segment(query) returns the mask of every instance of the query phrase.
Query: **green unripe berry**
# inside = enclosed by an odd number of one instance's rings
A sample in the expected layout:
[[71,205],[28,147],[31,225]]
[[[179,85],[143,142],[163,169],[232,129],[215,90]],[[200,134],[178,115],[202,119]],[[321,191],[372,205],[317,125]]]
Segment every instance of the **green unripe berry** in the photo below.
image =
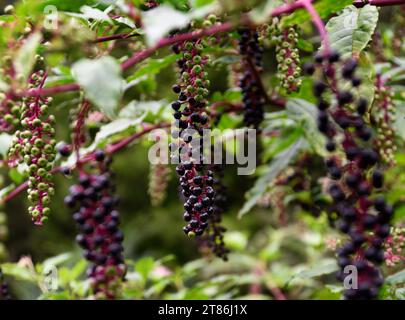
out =
[[48,193],[51,197],[52,196],[55,194],[55,189],[53,187],[49,187],[48,189]]
[[35,156],[38,156],[40,154],[40,150],[36,147],[33,147],[31,150],[31,154]]
[[44,177],[47,173],[47,172],[44,168],[40,168],[37,172],[37,175],[41,177]]
[[186,50],[191,51],[193,48],[194,47],[192,42],[186,42],[185,45]]
[[202,59],[200,55],[196,55],[195,57],[194,55],[193,62],[197,64],[201,63],[201,61]]
[[35,164],[31,164],[29,167],[29,171],[32,175],[34,173],[38,170],[38,166]]
[[43,167],[47,166],[48,162],[47,159],[46,159],[42,157],[38,159],[38,166]]
[[39,119],[37,118],[32,121],[32,125],[36,127],[40,127],[42,125],[42,121]]
[[44,147],[44,151],[46,154],[50,154],[54,153],[55,150],[53,146],[49,145],[47,145]]
[[45,191],[47,188],[48,187],[46,183],[41,182],[41,183],[38,184],[38,189],[41,191]]
[[12,115],[8,114],[6,114],[3,118],[6,122],[11,124],[12,123],[14,118],[13,117]]
[[217,22],[217,16],[215,14],[211,14],[208,16],[208,20],[213,24]]
[[47,195],[46,195],[42,197],[42,202],[44,205],[48,205],[50,202],[50,197]]
[[44,207],[42,212],[44,216],[50,216],[48,215],[52,212],[51,211],[49,207]]
[[48,106],[46,105],[41,105],[40,110],[42,115],[43,113],[45,115],[48,111]]

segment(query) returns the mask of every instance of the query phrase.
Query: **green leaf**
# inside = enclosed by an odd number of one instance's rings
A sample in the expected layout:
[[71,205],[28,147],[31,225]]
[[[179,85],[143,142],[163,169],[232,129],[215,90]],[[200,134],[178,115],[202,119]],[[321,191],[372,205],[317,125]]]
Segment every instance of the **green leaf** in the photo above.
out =
[[226,246],[230,248],[233,251],[241,251],[245,249],[247,245],[248,240],[246,235],[240,232],[234,231],[236,232],[226,232],[225,235],[224,239]]
[[94,143],[95,145],[100,146],[104,144],[105,144],[106,140],[110,137],[123,132],[140,124],[141,123],[144,116],[141,117],[133,120],[132,119],[124,118],[117,119],[101,127],[95,138]]
[[4,197],[10,192],[15,189],[15,185],[13,184],[11,184],[6,187],[2,188],[0,191],[0,203]]
[[[138,118],[146,122],[152,122],[158,118],[160,118],[164,112],[168,110],[167,106],[168,102],[165,100],[158,101],[132,101],[125,107],[121,110],[119,114],[119,118],[123,118],[134,119]],[[169,113],[169,118],[171,115]]]
[[202,7],[206,5],[210,4],[214,2],[214,0],[193,0],[191,1],[192,3],[192,7],[197,8]]
[[322,156],[326,156],[326,151],[324,147],[325,143],[325,138],[319,132],[317,125],[317,118],[318,112],[316,106],[302,99],[289,99],[287,102],[286,108],[288,116],[291,118],[301,122],[303,128],[303,132],[308,142],[314,151],[318,154]]
[[23,45],[18,51],[14,60],[14,66],[16,70],[17,74],[22,75],[24,83],[28,78],[28,76],[32,70],[33,66],[34,66],[36,53],[42,37],[40,33],[34,33],[25,41]]
[[[331,14],[336,13],[347,6],[352,4],[353,0],[338,0],[340,1],[332,0],[320,0],[322,1],[317,1],[314,5],[316,11],[317,11],[321,18],[328,18]],[[282,24],[286,26],[297,24],[299,25],[311,20],[310,14],[304,9],[299,9],[290,15],[285,17],[281,20]]]
[[343,12],[339,15],[330,19],[326,26],[328,33],[331,47],[341,53],[342,57],[346,58],[354,56],[357,57],[360,53],[367,45],[371,39],[372,36],[377,25],[379,14],[376,6],[367,5],[362,8],[357,8],[354,6],[349,6],[343,10]]
[[49,270],[49,268],[55,267],[71,259],[72,255],[71,253],[64,253],[53,257],[49,258],[43,261],[42,266],[44,270]]
[[304,279],[312,278],[326,274],[329,274],[334,272],[338,270],[338,267],[335,261],[332,262],[328,261],[326,263],[318,264],[310,269],[303,271],[300,272],[294,277]]
[[394,285],[395,284],[404,284],[405,282],[405,270],[402,270],[394,274],[387,277],[386,280],[386,284]]
[[135,265],[135,270],[141,275],[143,280],[146,281],[149,275],[155,266],[155,261],[150,257],[146,257],[137,261]]
[[178,59],[180,55],[169,55],[161,59],[150,59],[141,67],[134,74],[127,78],[127,84],[124,89],[126,90],[133,86],[138,84],[146,78],[154,75],[158,73],[163,69],[169,66]]
[[13,139],[13,136],[6,133],[1,133],[0,136],[0,155],[4,158],[6,158],[7,155]]
[[215,1],[210,5],[205,5],[194,10],[192,10],[186,13],[176,10],[170,5],[163,4],[151,10],[146,11],[142,13],[142,21],[148,46],[153,46],[162,38],[172,30],[177,29],[181,29],[187,26],[192,19],[200,19],[217,9],[217,4]]
[[21,184],[24,180],[25,178],[23,173],[21,172],[16,168],[13,168],[9,170],[9,176],[12,181],[16,184]]
[[123,80],[121,74],[121,68],[117,61],[111,57],[107,56],[96,60],[83,59],[75,63],[72,68],[72,75],[83,89],[87,98],[92,102],[104,113],[111,118],[115,117],[117,108],[123,92]]
[[46,1],[41,1],[40,7],[42,11],[47,6],[52,5],[56,7],[60,11],[68,11],[77,12],[81,9],[80,8],[86,5],[88,5],[88,6],[97,4],[100,1],[94,0],[68,0],[70,1],[62,0],[44,0]]
[[6,263],[1,265],[1,266],[3,273],[7,275],[15,278],[19,280],[29,281],[32,282],[36,282],[38,278],[38,276],[34,271],[20,265],[12,263]]
[[96,8],[93,8],[89,6],[84,6],[80,8],[80,10],[83,14],[86,19],[92,19],[96,21],[105,22],[112,24],[112,21],[108,14],[103,11]]
[[239,218],[247,213],[255,206],[257,202],[261,197],[267,189],[268,185],[272,182],[282,170],[289,165],[290,161],[297,155],[300,150],[307,148],[307,144],[305,140],[300,137],[298,140],[282,152],[276,155],[266,170],[266,172],[257,179],[252,189],[248,191],[247,196],[248,199],[238,214]]
[[170,31],[174,29],[181,29],[187,26],[191,19],[190,15],[179,11],[168,5],[164,4],[154,9],[143,12],[142,17],[142,21],[144,29],[146,36],[147,43],[150,47],[154,45],[163,37]]
[[395,110],[396,114],[396,118],[394,124],[396,134],[404,140],[405,140],[405,101],[399,100],[394,100]]

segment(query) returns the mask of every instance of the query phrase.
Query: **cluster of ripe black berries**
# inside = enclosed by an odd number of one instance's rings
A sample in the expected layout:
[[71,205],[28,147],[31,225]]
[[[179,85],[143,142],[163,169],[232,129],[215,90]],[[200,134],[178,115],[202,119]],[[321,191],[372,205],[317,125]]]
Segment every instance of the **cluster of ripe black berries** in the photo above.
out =
[[259,73],[262,69],[263,48],[259,45],[259,36],[257,32],[248,28],[242,28],[238,30],[240,36],[239,43],[239,49],[242,59],[242,64],[243,74],[239,81],[239,85],[242,91],[243,97],[244,122],[247,127],[252,127],[257,129],[263,120],[264,114],[263,110],[265,102],[262,90],[255,75]]
[[173,46],[173,51],[177,54],[182,53],[182,57],[177,62],[180,72],[180,82],[171,89],[178,95],[178,100],[171,104],[174,111],[175,124],[177,129],[172,132],[173,141],[170,145],[172,163],[178,163],[176,170],[180,178],[180,184],[185,201],[184,206],[185,211],[183,217],[187,224],[182,230],[190,237],[201,236],[208,225],[208,221],[213,212],[212,204],[216,193],[212,187],[213,181],[213,173],[204,165],[203,138],[204,129],[208,128],[209,120],[206,111],[209,83],[208,74],[203,70],[209,58],[202,54],[206,44],[201,39],[193,41],[189,41]]
[[76,209],[73,215],[73,218],[77,224],[80,231],[76,238],[77,243],[84,249],[84,256],[91,264],[87,271],[87,275],[91,280],[92,289],[97,298],[104,299],[112,299],[117,298],[120,283],[124,280],[126,269],[124,262],[122,241],[124,237],[123,233],[119,229],[120,220],[119,213],[115,208],[119,199],[114,196],[115,186],[111,182],[112,174],[109,170],[110,158],[105,157],[104,151],[99,150],[95,150],[95,161],[90,169],[91,174],[81,170],[78,184],[71,186],[69,195],[65,197],[65,204],[72,209]]
[[209,169],[214,173],[213,182],[213,187],[215,191],[215,196],[213,200],[213,214],[209,218],[209,225],[202,239],[202,246],[207,247],[218,257],[226,261],[228,260],[229,249],[225,247],[224,236],[225,231],[226,233],[226,228],[222,226],[222,215],[225,211],[227,202],[226,192],[226,188],[222,181],[224,176],[224,165],[220,164],[212,164]]
[[8,286],[7,282],[5,281],[3,273],[1,269],[0,270],[0,300],[10,300],[11,298],[11,297]]
[[313,74],[317,71],[321,74],[321,79],[314,82],[314,94],[318,100],[317,106],[319,110],[318,121],[319,130],[328,138],[326,149],[330,152],[334,152],[338,148],[335,139],[339,134],[341,138],[340,147],[345,155],[344,160],[333,154],[325,161],[332,182],[329,187],[329,193],[333,200],[335,209],[339,217],[338,228],[350,237],[350,241],[338,250],[338,264],[341,268],[339,279],[343,280],[346,275],[345,268],[351,265],[356,266],[358,273],[358,289],[345,289],[344,296],[348,299],[372,299],[377,296],[379,288],[383,282],[378,265],[384,261],[383,244],[390,232],[390,226],[389,221],[393,214],[393,208],[387,204],[382,196],[373,197],[374,190],[383,188],[383,173],[375,167],[379,164],[379,155],[372,147],[372,131],[365,123],[363,116],[367,111],[368,104],[367,100],[361,97],[356,97],[354,90],[340,90],[337,85],[348,83],[355,89],[361,84],[361,79],[354,75],[358,64],[354,59],[342,63],[340,74],[336,71],[340,58],[338,53],[332,53],[328,55],[319,55],[315,57],[315,63],[305,64],[306,73]]

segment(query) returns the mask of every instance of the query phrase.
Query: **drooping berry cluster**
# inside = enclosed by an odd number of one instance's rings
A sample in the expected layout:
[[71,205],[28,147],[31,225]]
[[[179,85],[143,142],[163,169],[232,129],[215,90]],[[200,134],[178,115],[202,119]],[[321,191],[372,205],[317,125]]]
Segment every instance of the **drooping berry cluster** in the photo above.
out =
[[213,164],[209,167],[214,173],[213,183],[213,187],[215,191],[215,196],[213,200],[213,214],[209,218],[209,225],[206,231],[204,238],[204,243],[217,257],[221,258],[225,261],[229,260],[227,256],[230,250],[225,247],[224,236],[225,231],[226,233],[226,228],[222,226],[222,214],[225,212],[227,199],[226,194],[226,188],[222,181],[224,174],[224,165]]
[[239,45],[239,49],[242,59],[242,64],[243,74],[239,80],[239,85],[242,91],[243,99],[244,120],[245,126],[257,129],[263,120],[264,114],[263,108],[264,108],[265,101],[262,90],[258,82],[257,75],[262,71],[262,64],[263,50],[259,43],[258,37],[259,37],[257,32],[248,28],[242,28],[238,30],[240,36]]
[[69,195],[65,197],[65,202],[67,206],[75,210],[73,217],[77,224],[80,232],[76,238],[77,243],[84,249],[84,256],[91,264],[87,271],[88,278],[91,279],[92,290],[98,299],[113,299],[119,297],[119,287],[125,276],[126,268],[124,261],[122,241],[124,236],[118,227],[120,223],[119,217],[119,213],[115,208],[117,204],[118,200],[114,195],[115,185],[111,182],[112,174],[109,169],[110,159],[105,156],[104,152],[100,150],[96,150],[95,155],[95,160],[90,167],[88,171],[80,170],[79,179],[79,183],[75,185],[71,186]]
[[276,38],[276,58],[278,66],[278,71],[277,76],[280,81],[280,86],[288,93],[298,91],[302,82],[300,78],[301,74],[299,50],[297,46],[298,38],[298,26],[291,26],[278,30]]
[[338,228],[349,236],[351,240],[338,250],[338,264],[341,268],[339,279],[344,280],[347,265],[357,267],[358,277],[358,288],[345,289],[344,296],[348,299],[371,299],[376,297],[383,280],[378,265],[383,262],[384,257],[382,248],[384,241],[388,236],[390,231],[389,221],[393,213],[392,207],[387,204],[382,196],[372,197],[373,191],[383,188],[383,174],[376,167],[379,161],[378,153],[372,148],[372,132],[362,117],[367,110],[368,104],[367,100],[361,97],[353,90],[342,90],[341,86],[350,84],[353,88],[357,88],[362,81],[354,75],[358,64],[355,60],[349,60],[341,64],[341,72],[337,72],[338,63],[340,59],[339,54],[333,52],[327,55],[321,53],[315,57],[315,64],[309,63],[304,67],[310,75],[317,71],[320,75],[318,79],[314,81],[314,94],[318,100],[318,128],[327,138],[326,149],[330,152],[335,152],[338,148],[337,142],[340,138],[340,151],[345,154],[344,160],[336,153],[326,160],[326,165],[332,181],[328,188],[329,193],[333,200],[335,209],[339,216]]
[[20,119],[21,101],[16,99],[15,98],[13,90],[13,84],[16,74],[13,65],[12,60],[9,55],[2,58],[2,68],[0,68],[0,79],[9,87],[3,92],[0,91],[0,132],[8,132],[18,126]]
[[156,207],[162,204],[166,198],[167,194],[167,188],[170,178],[171,171],[168,165],[159,163],[158,164],[154,164],[150,167],[148,192],[150,196],[152,205]]
[[381,75],[378,74],[376,80],[376,87],[375,98],[373,102],[372,113],[376,126],[377,134],[375,144],[382,160],[391,165],[395,164],[394,154],[397,149],[395,142],[395,130],[392,125],[395,121],[395,109],[392,103],[392,93],[389,87],[384,84]]
[[182,57],[177,61],[180,72],[180,83],[173,86],[173,90],[178,96],[178,100],[172,103],[175,121],[177,129],[172,134],[173,138],[178,140],[170,145],[172,156],[172,162],[179,163],[176,170],[180,178],[182,193],[186,200],[184,204],[185,211],[183,218],[188,224],[182,229],[189,237],[201,236],[208,225],[208,221],[213,212],[212,203],[216,193],[212,187],[213,179],[212,172],[208,170],[204,164],[203,145],[203,130],[209,127],[208,117],[206,112],[209,82],[208,75],[204,70],[209,58],[203,52],[206,43],[200,39],[193,41],[188,41],[172,47],[175,53],[182,53]]
[[[32,204],[28,209],[34,223],[40,225],[48,219],[50,199],[54,192],[52,181],[52,169],[56,154],[55,145],[56,145],[54,124],[55,120],[54,116],[47,114],[52,98],[30,97],[25,99],[21,108],[21,120],[22,130],[16,131],[16,137],[9,151],[9,159],[10,165],[15,165],[24,162],[28,167],[29,176],[28,187],[28,198]],[[42,70],[32,74],[29,80],[29,89],[42,88],[46,79],[46,75]]]

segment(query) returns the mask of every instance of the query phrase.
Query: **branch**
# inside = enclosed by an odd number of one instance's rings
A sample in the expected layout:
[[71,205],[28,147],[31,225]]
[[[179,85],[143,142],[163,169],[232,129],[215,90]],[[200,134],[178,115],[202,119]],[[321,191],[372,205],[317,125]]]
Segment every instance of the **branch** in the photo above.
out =
[[124,40],[135,36],[138,34],[125,33],[127,34],[118,34],[101,37],[98,38],[93,41],[96,43],[100,43],[115,40]]
[[302,4],[311,16],[311,19],[316,28],[317,28],[324,46],[324,53],[326,54],[330,52],[330,46],[327,31],[323,22],[321,18],[316,10],[312,4],[312,0],[302,0]]
[[233,23],[228,22],[208,28],[188,33],[179,34],[174,36],[161,39],[157,44],[151,47],[136,53],[131,57],[122,63],[121,67],[124,71],[129,68],[153,54],[156,51],[161,48],[181,42],[198,39],[204,36],[209,36],[229,31],[237,27]]
[[[139,132],[136,133],[129,137],[125,138],[119,142],[115,144],[110,144],[105,147],[105,152],[109,154],[113,154],[119,151],[128,145],[132,142],[140,138],[146,134],[156,129],[168,127],[170,126],[170,123],[161,123],[156,125],[152,125]],[[4,197],[0,202],[1,203],[9,201],[15,197],[23,191],[28,188],[28,182],[26,181],[18,186]],[[93,160],[94,160],[94,152],[90,152],[77,161],[81,163],[79,164],[84,164]],[[65,167],[56,167],[52,169],[51,173],[58,173],[62,171]],[[75,169],[73,167],[69,169]]]
[[403,5],[405,4],[405,0],[364,0],[355,0],[353,3],[353,5],[359,8],[359,7],[363,7],[368,4],[370,5],[379,6],[388,6],[399,5]]

